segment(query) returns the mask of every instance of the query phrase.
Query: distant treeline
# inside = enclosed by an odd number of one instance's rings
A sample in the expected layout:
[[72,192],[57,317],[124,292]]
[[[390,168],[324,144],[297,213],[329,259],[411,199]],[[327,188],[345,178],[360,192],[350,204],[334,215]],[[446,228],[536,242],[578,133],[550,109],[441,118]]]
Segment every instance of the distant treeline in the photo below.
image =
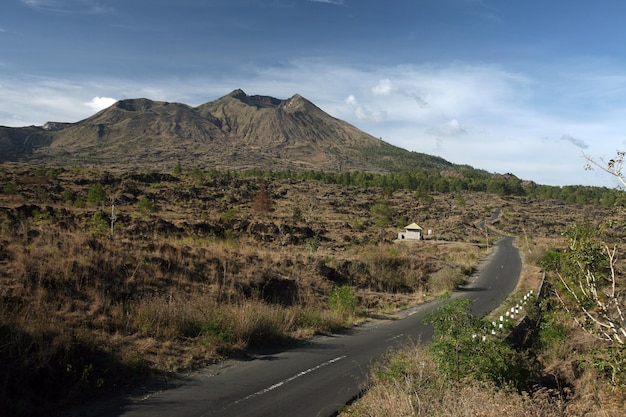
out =
[[583,205],[590,204],[608,207],[617,205],[626,207],[626,194],[621,190],[615,188],[575,185],[562,187],[537,184],[533,182],[522,180],[511,174],[499,175],[469,168],[465,169],[448,171],[428,170],[387,174],[379,174],[359,171],[338,173],[334,172],[310,171],[299,172],[291,171],[277,171],[249,170],[244,172],[220,171],[211,171],[204,174],[211,176],[234,176],[304,180],[315,180],[340,185],[364,187],[380,187],[386,192],[405,190],[411,191],[422,197],[435,193],[453,193],[465,191],[484,192],[496,194],[500,196],[525,196],[559,200],[564,202]]

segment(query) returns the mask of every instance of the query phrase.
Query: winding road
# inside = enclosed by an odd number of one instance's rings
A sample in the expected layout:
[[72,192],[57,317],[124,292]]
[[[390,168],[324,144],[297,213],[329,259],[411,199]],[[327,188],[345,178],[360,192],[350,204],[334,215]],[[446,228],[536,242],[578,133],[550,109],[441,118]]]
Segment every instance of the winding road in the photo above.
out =
[[[74,411],[66,416],[185,417],[232,416],[243,417],[281,416],[322,417],[335,415],[339,408],[356,397],[363,388],[369,372],[370,364],[390,349],[411,341],[428,341],[432,335],[432,328],[422,323],[425,313],[438,307],[443,302],[439,300],[408,309],[398,319],[371,322],[337,335],[317,337],[299,344],[292,349],[270,353],[258,354],[246,361],[228,361],[222,364],[208,367],[187,377],[171,387],[138,397],[128,397],[107,403],[89,411]],[[469,284],[453,294],[452,298],[465,297],[473,300],[472,309],[480,317],[497,307],[515,288],[521,271],[521,261],[518,250],[513,246],[514,237],[506,237],[499,240],[477,276]]]

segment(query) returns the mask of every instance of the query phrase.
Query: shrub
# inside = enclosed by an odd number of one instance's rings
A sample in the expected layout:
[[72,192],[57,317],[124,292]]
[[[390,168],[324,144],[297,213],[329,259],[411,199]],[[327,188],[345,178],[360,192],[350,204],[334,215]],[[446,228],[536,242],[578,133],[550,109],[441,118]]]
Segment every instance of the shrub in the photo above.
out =
[[74,203],[75,197],[74,193],[69,189],[65,189],[62,195],[62,199],[66,204],[70,204],[70,205]]
[[333,311],[339,312],[346,318],[352,317],[356,311],[358,302],[353,288],[347,285],[333,288],[329,295],[328,300],[329,308]]
[[141,212],[145,214],[148,213],[154,213],[158,210],[155,204],[152,200],[145,196],[140,199],[138,203],[138,207]]
[[567,340],[568,332],[566,328],[562,323],[563,317],[556,311],[544,311],[542,315],[542,321],[541,321],[539,334],[540,344],[543,349],[549,349],[555,346],[563,343]]
[[227,224],[232,220],[234,219],[238,212],[236,208],[235,207],[231,207],[224,212],[220,215],[220,221],[225,224]]
[[297,206],[293,208],[292,213],[292,221],[296,224],[300,223],[303,219],[303,215],[302,210],[299,206]]
[[101,183],[98,182],[92,185],[88,191],[87,202],[96,204],[101,205],[105,203],[106,197],[106,193]]
[[16,183],[12,181],[13,182],[8,182],[3,188],[3,192],[8,195],[14,195],[18,193],[18,189]]
[[441,306],[437,310],[426,315],[425,322],[434,326],[434,334],[430,349],[439,368],[447,377],[457,381],[467,378],[483,381],[489,381],[501,385],[512,383],[516,385],[526,382],[528,374],[525,358],[498,337],[492,337],[485,329],[490,327],[487,323],[474,317],[471,312],[471,299],[456,299]]
[[92,217],[90,224],[90,229],[92,233],[101,234],[106,234],[109,229],[109,225],[105,215],[102,211],[97,211]]

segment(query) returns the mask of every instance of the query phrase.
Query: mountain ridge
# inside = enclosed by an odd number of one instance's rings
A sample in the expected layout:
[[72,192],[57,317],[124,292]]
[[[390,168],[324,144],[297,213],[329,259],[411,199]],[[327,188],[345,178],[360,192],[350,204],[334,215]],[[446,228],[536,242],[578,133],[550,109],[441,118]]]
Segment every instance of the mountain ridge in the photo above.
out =
[[198,168],[287,170],[360,171],[381,173],[423,169],[453,170],[469,166],[453,164],[439,157],[402,149],[375,137],[346,122],[331,116],[298,93],[285,100],[261,95],[248,95],[240,88],[222,97],[194,107],[183,103],[156,101],[145,98],[123,99],[87,118],[75,123],[48,122],[44,125],[19,128],[0,127],[0,161],[13,161],[70,164],[94,164],[120,168],[139,167],[167,168],[179,163]]

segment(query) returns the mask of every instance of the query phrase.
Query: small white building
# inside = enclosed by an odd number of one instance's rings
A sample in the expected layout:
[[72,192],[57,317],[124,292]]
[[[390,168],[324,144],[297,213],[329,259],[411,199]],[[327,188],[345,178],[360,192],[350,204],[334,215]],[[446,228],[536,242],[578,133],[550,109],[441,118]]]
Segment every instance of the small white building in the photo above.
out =
[[422,240],[422,234],[423,228],[416,224],[416,222],[404,227],[405,231],[398,234],[398,240]]

